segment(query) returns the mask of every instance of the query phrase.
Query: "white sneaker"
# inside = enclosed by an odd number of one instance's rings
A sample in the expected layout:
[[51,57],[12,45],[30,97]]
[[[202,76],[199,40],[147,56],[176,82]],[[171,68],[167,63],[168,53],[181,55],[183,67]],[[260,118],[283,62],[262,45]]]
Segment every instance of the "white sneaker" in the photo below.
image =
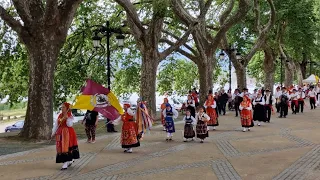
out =
[[260,122],[259,124],[258,122],[258,126],[261,126]]
[[66,170],[68,167],[69,162],[65,162],[64,164],[63,162],[63,165],[61,169],[62,170]]
[[245,129],[244,127],[243,132],[246,132],[246,128]]
[[216,130],[216,126],[213,126],[213,130]]
[[249,131],[252,129],[248,128],[248,132]]
[[132,153],[132,148],[129,148],[127,151],[127,153]]

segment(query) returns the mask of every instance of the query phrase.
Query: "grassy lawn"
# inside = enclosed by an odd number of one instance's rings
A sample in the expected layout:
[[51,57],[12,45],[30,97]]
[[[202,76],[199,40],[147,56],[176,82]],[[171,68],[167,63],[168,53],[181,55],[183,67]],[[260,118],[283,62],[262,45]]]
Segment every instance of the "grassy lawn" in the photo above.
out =
[[0,116],[5,116],[3,117],[10,116],[25,116],[26,112],[26,109],[17,109],[13,110],[1,110],[0,112]]

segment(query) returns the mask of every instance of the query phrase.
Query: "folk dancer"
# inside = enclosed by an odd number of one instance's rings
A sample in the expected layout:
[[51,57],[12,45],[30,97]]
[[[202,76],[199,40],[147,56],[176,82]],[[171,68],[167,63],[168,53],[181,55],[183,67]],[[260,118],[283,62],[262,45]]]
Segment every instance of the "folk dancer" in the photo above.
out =
[[198,107],[199,106],[198,93],[196,90],[196,88],[194,88],[192,92],[192,96],[194,101],[195,101],[195,106]]
[[206,110],[207,115],[210,117],[210,120],[207,122],[208,130],[210,130],[209,127],[212,126],[213,126],[213,130],[215,130],[217,125],[218,127],[219,125],[219,124],[216,111],[216,103],[213,96],[212,91],[213,90],[209,90],[209,93],[207,99],[204,104],[204,106]]
[[165,118],[166,124],[166,128],[167,136],[166,141],[171,141],[172,139],[173,133],[175,133],[175,129],[174,120],[175,119],[178,117],[178,112],[173,108],[172,107],[168,102],[166,105],[166,108],[162,113]]
[[192,141],[195,139],[193,139],[195,136],[195,132],[193,127],[196,123],[196,121],[195,117],[192,116],[190,111],[188,108],[186,111],[186,115],[183,119],[184,122],[185,120],[184,133],[184,142],[187,142],[188,139],[192,139]]
[[296,89],[293,89],[291,94],[290,96],[291,102],[291,106],[292,114],[296,114],[297,113],[299,108],[298,101],[298,93]]
[[279,118],[282,118],[283,116],[285,119],[288,114],[289,98],[290,97],[288,93],[287,92],[285,87],[282,87],[282,93],[279,98],[280,98],[280,114]]
[[[169,103],[168,98],[164,98],[164,102],[162,103],[160,108],[161,110],[161,112],[163,112],[166,108],[166,104],[168,104]],[[166,131],[165,119],[162,113],[161,113],[161,120],[163,127],[163,131]]]
[[250,131],[250,128],[254,126],[254,124],[252,114],[252,105],[250,100],[251,99],[244,95],[243,100],[240,104],[239,108],[241,112],[240,113],[241,120],[241,124],[244,129],[243,128],[243,132]]
[[270,90],[268,89],[266,89],[264,97],[265,103],[266,118],[266,122],[270,123],[271,115],[272,114],[274,114],[274,111],[273,106],[275,105],[276,101],[273,95],[272,95]]
[[254,105],[253,119],[254,121],[258,121],[258,126],[261,126],[261,122],[266,122],[266,117],[265,106],[264,108],[265,104],[265,101],[263,97],[262,98],[262,94],[261,91],[259,91],[256,98],[254,99],[252,104]]
[[254,91],[252,95],[251,93],[250,99],[254,100],[257,96],[258,94],[258,89],[254,89]]
[[315,89],[315,90],[317,94],[316,98],[317,97],[316,99],[317,101],[317,106],[320,106],[320,83],[319,81]]
[[79,159],[80,157],[78,146],[77,137],[75,131],[72,126],[74,118],[73,118],[70,107],[71,106],[70,104],[66,102],[62,104],[62,113],[60,113],[56,122],[53,128],[51,137],[53,138],[55,135],[56,141],[56,149],[57,153],[56,158],[56,163],[63,163],[61,170],[65,170],[69,167],[71,166],[74,161],[74,159]]
[[141,146],[139,140],[141,136],[139,135],[136,123],[134,120],[135,112],[130,109],[130,105],[129,103],[125,103],[123,106],[125,113],[121,116],[121,120],[123,121],[121,136],[121,145],[124,150],[124,153],[132,153],[132,148]]
[[[224,89],[223,89],[219,92],[221,92],[219,100],[220,100],[221,112],[222,110],[223,115],[227,114],[226,113],[226,105],[228,101],[229,98],[227,93],[226,93]],[[220,115],[220,112],[219,113]]]
[[153,119],[149,114],[148,109],[146,105],[147,103],[140,98],[139,98],[137,102],[136,119],[137,128],[138,134],[141,141],[144,135],[147,131],[151,130],[152,125],[153,123]]
[[316,109],[316,95],[317,95],[316,91],[315,91],[313,86],[310,86],[310,89],[308,93],[308,98],[309,96],[311,110],[314,109]]
[[275,96],[276,100],[276,105],[277,113],[280,113],[280,97],[282,93],[282,92],[279,86],[276,88]]
[[197,138],[201,139],[200,140],[200,143],[203,143],[204,139],[209,136],[207,129],[207,123],[210,119],[210,118],[204,111],[204,107],[199,105],[198,112],[196,115],[197,124],[196,127]]
[[94,111],[87,110],[84,120],[83,119],[82,124],[85,124],[85,130],[88,140],[87,138],[87,143],[95,143],[95,140],[96,128],[98,124],[98,112]]
[[189,110],[191,114],[191,117],[192,115],[195,119],[195,101],[193,100],[191,95],[188,95],[186,103],[188,111]]
[[232,98],[234,102],[235,110],[236,114],[235,117],[238,117],[239,107],[241,102],[243,98],[240,96],[240,92],[239,89],[235,89],[234,94],[233,93]]
[[251,101],[252,99],[251,100],[252,95],[248,92],[248,89],[247,88],[243,88],[243,92],[240,94],[240,98],[241,96],[243,99],[244,95],[247,95],[248,99],[249,97]]
[[299,88],[298,91],[298,98],[297,96],[298,100],[298,106],[297,113],[301,112],[302,113],[303,113],[304,107],[304,102],[305,96],[306,98],[304,91],[303,93],[302,88]]

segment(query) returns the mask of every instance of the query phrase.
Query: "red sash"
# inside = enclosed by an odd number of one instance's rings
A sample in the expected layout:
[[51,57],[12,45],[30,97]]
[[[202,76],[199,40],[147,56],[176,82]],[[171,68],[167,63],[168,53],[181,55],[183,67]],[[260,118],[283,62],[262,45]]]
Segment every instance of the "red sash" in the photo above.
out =
[[294,106],[298,106],[298,100],[292,100],[292,104],[293,103],[296,105]]

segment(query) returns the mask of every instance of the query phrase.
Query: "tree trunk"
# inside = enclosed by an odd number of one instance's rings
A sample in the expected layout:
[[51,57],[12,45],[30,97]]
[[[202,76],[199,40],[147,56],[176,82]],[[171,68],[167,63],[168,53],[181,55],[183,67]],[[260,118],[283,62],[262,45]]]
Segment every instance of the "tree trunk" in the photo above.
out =
[[264,87],[265,89],[269,89],[272,93],[273,92],[274,82],[274,76],[276,68],[275,67],[275,61],[276,56],[273,52],[273,50],[269,47],[265,47],[264,50],[265,59],[264,60],[264,64],[265,80]]
[[199,77],[200,89],[200,104],[202,104],[205,102],[207,94],[208,94],[209,90],[212,90],[213,84],[212,80],[213,74],[213,65],[211,61],[205,61],[210,63],[201,63],[197,64],[198,66]]
[[303,85],[302,80],[306,78],[303,77],[303,72],[301,71],[304,71],[300,68],[302,67],[301,64],[297,63],[295,65],[297,73],[297,77],[298,85],[301,86]]
[[294,74],[295,68],[293,63],[291,62],[293,61],[288,61],[290,62],[286,62],[285,65],[285,81],[284,83],[285,87],[290,87],[293,83],[294,78]]
[[156,50],[152,51],[153,50],[149,50],[145,52],[141,51],[141,53],[143,53],[142,57],[141,74],[140,94],[140,98],[144,101],[147,101],[147,105],[150,112],[149,112],[151,116],[155,118],[156,116],[156,82],[157,68],[159,63],[158,59],[157,52]]
[[28,102],[25,123],[20,135],[25,138],[30,139],[49,139],[51,134],[51,130],[53,125],[53,92],[54,74],[54,70],[59,53],[60,45],[48,40],[35,40],[35,42],[29,42],[27,46],[29,57],[29,81]]
[[233,66],[235,67],[235,71],[237,76],[237,86],[240,90],[241,92],[243,88],[247,87],[246,80],[246,67],[244,66]]

